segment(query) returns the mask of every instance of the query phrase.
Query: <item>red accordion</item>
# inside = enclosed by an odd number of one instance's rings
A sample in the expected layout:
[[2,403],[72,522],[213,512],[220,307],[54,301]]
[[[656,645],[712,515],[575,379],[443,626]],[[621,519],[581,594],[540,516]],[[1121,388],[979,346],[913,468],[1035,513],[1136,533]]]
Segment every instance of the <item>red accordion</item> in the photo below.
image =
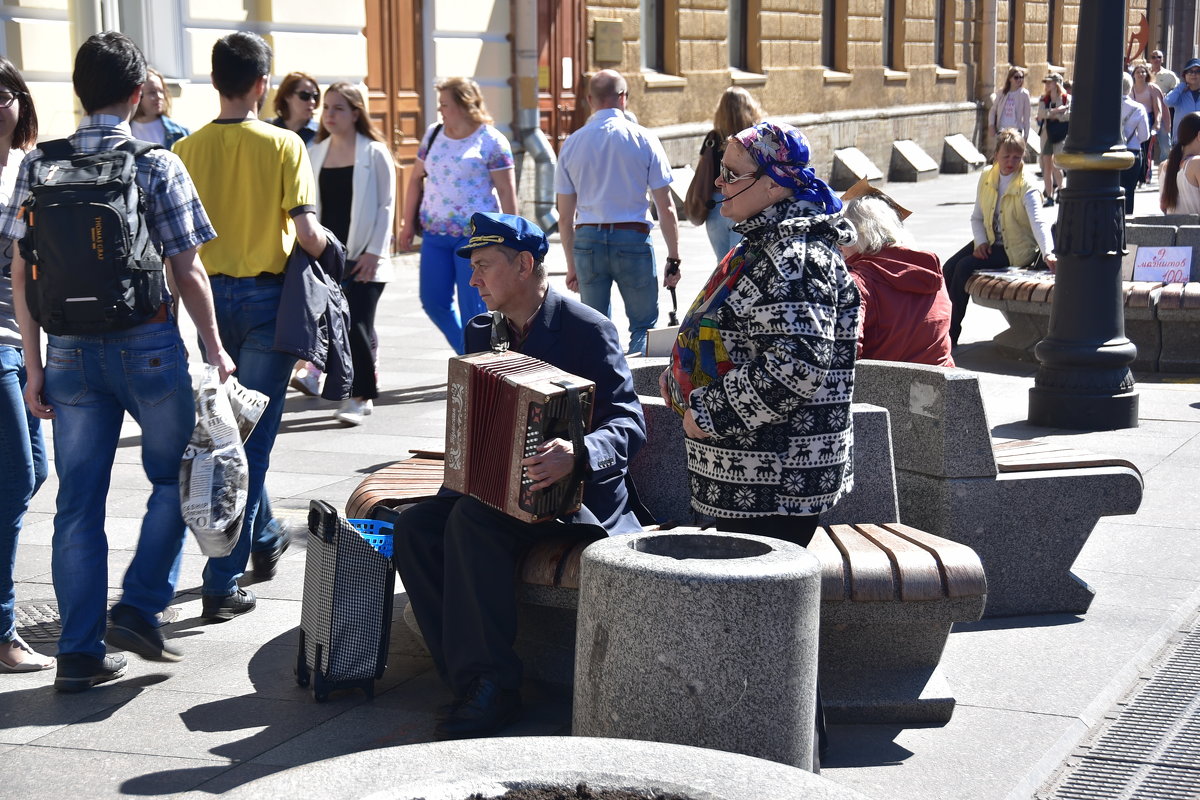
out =
[[[513,352],[485,352],[452,358],[449,363],[445,469],[445,486],[471,496],[509,515],[527,522],[541,522],[575,511],[582,505],[582,474],[587,455],[583,437],[591,421],[595,392],[594,383],[565,372],[538,359]],[[577,465],[571,474],[550,487],[534,492],[529,488],[533,483],[519,462],[535,453],[540,444],[557,437],[572,441]]]

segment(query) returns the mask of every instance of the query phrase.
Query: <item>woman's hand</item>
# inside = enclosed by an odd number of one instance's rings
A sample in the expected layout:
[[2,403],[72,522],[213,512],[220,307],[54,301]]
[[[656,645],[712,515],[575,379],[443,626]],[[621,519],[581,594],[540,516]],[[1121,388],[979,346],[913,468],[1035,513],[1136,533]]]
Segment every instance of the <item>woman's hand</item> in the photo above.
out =
[[691,409],[687,409],[683,418],[683,427],[686,437],[694,439],[703,439],[710,438],[711,435],[701,429],[696,422]]
[[42,365],[36,359],[29,359],[26,364],[27,377],[24,398],[27,406],[32,414],[39,419],[51,420],[55,418],[54,408],[44,398],[44,373]]
[[379,256],[374,254],[364,252],[359,258],[350,272],[350,277],[357,282],[375,282],[376,280],[381,260]]
[[412,249],[413,241],[415,234],[415,224],[411,224],[406,222],[403,226],[399,235],[398,242],[398,249],[402,251],[408,251]]
[[981,260],[985,260],[989,258],[991,253],[991,246],[987,241],[976,246],[972,254],[974,258]]
[[673,405],[670,396],[668,384],[668,378],[670,370],[668,366],[660,375],[658,381],[658,385],[660,392],[660,396],[669,407]]

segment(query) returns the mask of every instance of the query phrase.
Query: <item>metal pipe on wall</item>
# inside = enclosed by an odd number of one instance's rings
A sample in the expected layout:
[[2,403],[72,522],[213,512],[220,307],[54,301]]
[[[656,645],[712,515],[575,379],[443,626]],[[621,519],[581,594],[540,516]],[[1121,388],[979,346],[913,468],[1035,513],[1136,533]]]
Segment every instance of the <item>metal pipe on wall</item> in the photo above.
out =
[[538,64],[537,35],[538,13],[537,0],[511,0],[511,19],[513,64],[514,136],[521,144],[527,156],[534,158],[533,220],[548,234],[557,228],[558,218],[554,188],[556,157],[549,140],[541,129],[538,105]]

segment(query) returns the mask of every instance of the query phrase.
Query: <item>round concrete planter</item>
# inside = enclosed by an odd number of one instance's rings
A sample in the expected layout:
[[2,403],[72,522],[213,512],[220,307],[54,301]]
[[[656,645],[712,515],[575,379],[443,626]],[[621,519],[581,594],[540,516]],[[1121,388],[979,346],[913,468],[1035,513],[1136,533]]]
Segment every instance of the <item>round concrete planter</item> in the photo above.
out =
[[573,787],[582,782],[595,789],[614,789],[671,792],[702,800],[860,800],[866,797],[818,776],[792,767],[745,756],[678,745],[580,737],[517,737],[400,746],[366,751],[303,765],[246,784],[221,795],[229,800],[276,800],[280,798],[369,798],[373,800],[464,800],[475,792],[497,797],[512,789],[535,787]]
[[744,754],[811,770],[814,738],[821,569],[816,558],[797,545],[763,537],[715,532],[648,532],[612,537],[592,544],[582,553],[572,728],[574,734],[684,744]]

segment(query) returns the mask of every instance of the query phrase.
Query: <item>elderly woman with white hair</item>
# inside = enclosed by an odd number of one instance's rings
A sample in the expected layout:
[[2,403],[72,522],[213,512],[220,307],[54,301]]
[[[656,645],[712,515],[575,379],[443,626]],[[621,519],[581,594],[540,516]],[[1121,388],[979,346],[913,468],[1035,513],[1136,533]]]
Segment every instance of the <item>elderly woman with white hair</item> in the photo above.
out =
[[950,337],[951,304],[938,258],[934,253],[909,248],[910,237],[893,205],[882,196],[868,195],[851,200],[845,205],[844,216],[857,230],[856,243],[840,246],[843,256],[859,289],[861,299],[857,357],[954,367]]

